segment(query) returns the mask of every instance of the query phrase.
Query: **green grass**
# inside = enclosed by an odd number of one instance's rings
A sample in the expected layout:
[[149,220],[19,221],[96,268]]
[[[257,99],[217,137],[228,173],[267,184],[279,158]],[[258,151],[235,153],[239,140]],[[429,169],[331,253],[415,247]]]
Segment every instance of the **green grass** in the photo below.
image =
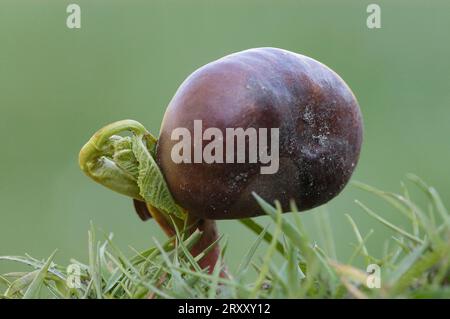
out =
[[[144,251],[134,253],[130,256],[125,255],[114,243],[112,234],[99,236],[93,225],[89,231],[89,260],[87,264],[71,259],[71,267],[79,270],[80,277],[79,286],[75,287],[69,284],[73,275],[66,266],[56,264],[52,261],[55,253],[45,260],[39,260],[29,256],[0,256],[0,262],[12,261],[27,265],[31,270],[24,272],[17,272],[0,275],[0,298],[124,298],[450,298],[450,216],[437,191],[413,175],[407,175],[408,180],[414,187],[427,196],[427,205],[423,208],[410,198],[409,191],[402,182],[402,194],[386,192],[356,181],[353,185],[374,195],[388,204],[408,221],[411,227],[403,228],[385,219],[361,202],[356,201],[356,207],[389,229],[392,236],[386,239],[385,250],[381,257],[372,255],[366,246],[373,231],[363,233],[350,215],[346,215],[355,236],[354,252],[347,261],[336,257],[335,244],[339,242],[332,237],[331,227],[326,214],[319,218],[323,247],[310,240],[307,230],[303,227],[301,215],[296,213],[296,205],[291,203],[292,219],[282,214],[278,203],[271,205],[255,194],[255,198],[274,223],[269,227],[262,227],[253,218],[240,221],[257,236],[249,246],[236,272],[225,278],[220,276],[222,260],[226,260],[226,242],[221,238],[222,256],[211,274],[200,268],[197,262],[201,256],[192,256],[188,251],[202,235],[196,231],[187,238],[183,232],[161,244],[155,238],[153,246]],[[357,267],[356,259],[363,259],[366,266],[376,263],[381,269],[380,288],[367,287],[368,274],[365,267]],[[268,246],[259,257],[259,248],[264,241]],[[276,254],[282,258],[274,258]]]

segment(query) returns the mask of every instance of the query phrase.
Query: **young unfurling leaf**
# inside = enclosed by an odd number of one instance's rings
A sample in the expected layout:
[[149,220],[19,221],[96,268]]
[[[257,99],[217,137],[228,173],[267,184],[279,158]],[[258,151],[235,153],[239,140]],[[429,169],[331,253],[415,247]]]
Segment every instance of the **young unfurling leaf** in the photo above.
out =
[[149,204],[169,214],[173,214],[179,218],[183,218],[183,212],[175,202],[170,192],[162,174],[155,160],[139,137],[133,135],[132,140],[132,150],[138,164],[138,176],[137,183],[139,187],[142,198]]
[[[154,158],[157,140],[138,122],[130,120],[125,120],[110,124],[99,130],[80,151],[80,166],[87,175],[97,182],[117,192],[136,199],[141,200],[167,214],[172,214],[178,217],[182,218],[184,214],[181,208],[175,203],[162,174]],[[132,132],[133,136],[122,136],[116,135],[127,131]]]

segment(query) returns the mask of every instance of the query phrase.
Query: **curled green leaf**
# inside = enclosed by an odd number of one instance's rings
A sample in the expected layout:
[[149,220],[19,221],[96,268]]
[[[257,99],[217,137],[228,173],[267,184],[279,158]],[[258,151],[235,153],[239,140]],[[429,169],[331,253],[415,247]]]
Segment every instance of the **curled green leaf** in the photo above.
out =
[[145,201],[149,204],[168,214],[173,214],[178,217],[184,219],[184,214],[182,210],[175,202],[170,192],[162,174],[155,160],[143,143],[142,140],[135,136],[136,137],[132,137],[133,152],[138,164],[138,177],[137,182],[140,190],[140,194]]
[[142,200],[137,182],[137,163],[132,153],[131,138],[128,136],[123,137],[116,134],[127,132],[131,132],[140,136],[145,139],[148,148],[153,152],[156,144],[156,139],[148,132],[142,124],[132,120],[124,120],[109,124],[96,132],[82,148],[79,155],[79,163],[80,167],[84,173],[95,181],[121,194],[137,199]]
[[[167,214],[172,214],[180,218],[184,218],[184,212],[175,202],[169,190],[162,174],[155,160],[155,153],[157,140],[139,122],[132,120],[124,120],[109,124],[96,132],[80,151],[79,164],[84,173],[95,181],[112,190],[135,199],[143,201]],[[127,132],[131,132],[132,136],[119,136]]]

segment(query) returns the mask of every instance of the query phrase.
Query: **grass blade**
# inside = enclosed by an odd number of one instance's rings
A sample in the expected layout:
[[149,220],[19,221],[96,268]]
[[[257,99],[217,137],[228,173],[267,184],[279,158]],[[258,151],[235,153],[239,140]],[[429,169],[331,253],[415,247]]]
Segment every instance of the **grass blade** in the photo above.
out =
[[415,236],[395,225],[389,222],[381,217],[371,210],[366,206],[357,200],[354,202],[356,203],[368,214],[372,217],[379,221],[381,223],[389,228],[394,231],[400,234],[418,244],[423,244],[423,240]]
[[47,274],[47,272],[56,253],[56,249],[47,260],[46,262],[39,271],[29,286],[25,293],[23,297],[23,299],[31,299],[38,298],[40,288]]
[[[240,222],[249,229],[259,236],[263,231],[265,229],[252,219],[248,218],[244,219],[239,219]],[[271,235],[268,231],[264,234],[263,238],[266,243],[270,244],[272,241],[272,233]],[[278,252],[282,255],[284,255],[284,248],[281,242],[278,241],[276,244],[276,248]]]
[[93,281],[93,285],[98,299],[102,299],[103,295],[102,290],[102,284],[100,268],[100,261],[98,252],[99,250],[99,246],[97,242],[96,244],[95,237],[95,231],[94,226],[91,222],[91,227],[88,233],[89,247],[89,272],[91,277]]

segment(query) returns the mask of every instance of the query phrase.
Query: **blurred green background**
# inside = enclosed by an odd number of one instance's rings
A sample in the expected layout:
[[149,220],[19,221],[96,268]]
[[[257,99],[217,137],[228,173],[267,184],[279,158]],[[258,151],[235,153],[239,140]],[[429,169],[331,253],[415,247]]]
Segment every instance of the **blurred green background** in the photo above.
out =
[[[382,29],[370,30],[366,27],[366,7],[371,1],[228,1],[197,1],[35,0],[0,0],[0,255],[17,255],[27,253],[43,259],[58,247],[57,263],[68,263],[70,257],[87,261],[87,232],[90,221],[106,232],[113,232],[120,247],[130,253],[129,245],[141,250],[151,244],[152,235],[162,240],[164,234],[151,222],[142,223],[134,213],[130,200],[91,182],[79,170],[77,160],[78,150],[98,128],[112,121],[128,118],[137,119],[156,135],[167,104],[184,78],[201,65],[233,52],[253,47],[274,46],[305,54],[325,63],[339,73],[354,91],[361,105],[365,124],[365,139],[359,164],[353,178],[387,190],[397,191],[406,172],[414,172],[439,189],[445,203],[449,205],[450,113],[450,1],[376,1],[382,8]],[[328,205],[335,242],[342,260],[348,257],[354,237],[344,214],[349,212],[365,232],[375,230],[368,247],[375,254],[381,253],[382,244],[391,234],[363,213],[354,203],[356,197],[393,222],[403,222],[386,205],[349,185],[342,194]],[[233,270],[255,237],[236,221],[219,222],[220,230],[229,236],[227,259]],[[81,5],[82,28],[73,30],[66,28],[66,7],[70,2]],[[321,240],[316,220],[320,213],[307,212],[303,215],[312,237]],[[16,266],[1,262],[0,273]]]

